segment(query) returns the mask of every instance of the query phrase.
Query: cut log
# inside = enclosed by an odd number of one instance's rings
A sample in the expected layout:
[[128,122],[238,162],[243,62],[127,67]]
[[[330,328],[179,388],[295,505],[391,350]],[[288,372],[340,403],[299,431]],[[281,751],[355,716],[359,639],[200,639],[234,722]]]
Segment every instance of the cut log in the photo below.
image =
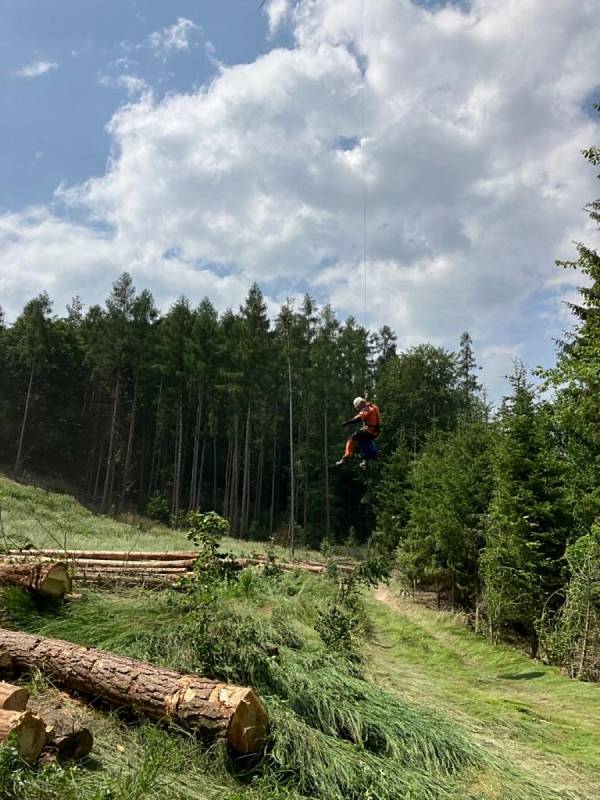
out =
[[98,573],[75,573],[74,578],[75,583],[80,586],[97,586],[150,587],[165,588],[174,584],[178,578],[179,579],[190,573],[185,573],[182,575],[159,575],[155,576],[127,574],[108,572],[103,571]]
[[[171,569],[175,568],[184,569],[189,569],[193,566],[193,562],[184,560],[170,561],[159,560],[149,561],[108,560],[89,558],[78,558],[70,560],[68,564],[74,564],[84,566],[92,566],[100,568],[158,569]],[[44,556],[9,556],[7,560],[0,567],[5,568],[12,564],[16,566],[42,564],[47,565],[52,562],[52,558]]]
[[93,735],[90,729],[71,712],[60,704],[34,699],[30,705],[30,710],[34,713],[39,714],[45,722],[48,739],[46,749],[55,753],[59,761],[68,760],[81,760],[89,754],[93,746]]
[[38,564],[12,564],[2,563],[0,567],[0,582],[22,587],[36,593],[56,598],[63,597],[66,592],[70,590],[71,584],[66,565],[62,563]]
[[252,689],[223,683],[156,667],[148,663],[67,642],[0,629],[0,651],[10,653],[15,668],[27,671],[36,668],[53,681],[79,693],[98,697],[116,706],[134,708],[155,719],[166,721],[212,736],[224,736],[235,751],[245,754],[259,752],[266,738],[267,718],[261,702]]
[[9,550],[7,555],[11,556],[42,557],[69,559],[89,558],[100,560],[155,561],[176,561],[180,560],[193,561],[198,557],[198,553],[191,551],[164,551],[160,552],[128,551],[94,551],[74,550],[33,549],[29,550]]
[[22,711],[26,710],[29,697],[29,691],[24,687],[16,686],[12,684],[0,681],[0,710]]
[[40,717],[34,715],[29,711],[18,711],[0,710],[0,741],[6,741],[12,735],[17,752],[25,762],[32,763],[38,759],[47,741],[46,724]]

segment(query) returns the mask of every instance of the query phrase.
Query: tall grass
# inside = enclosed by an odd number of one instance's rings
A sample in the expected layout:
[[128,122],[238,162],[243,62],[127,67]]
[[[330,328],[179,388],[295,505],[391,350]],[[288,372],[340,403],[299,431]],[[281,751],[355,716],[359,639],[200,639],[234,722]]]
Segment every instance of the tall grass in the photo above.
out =
[[484,760],[479,750],[457,726],[437,714],[409,704],[368,682],[355,663],[326,651],[314,631],[314,621],[334,593],[334,587],[316,577],[289,573],[272,578],[244,572],[237,582],[213,586],[209,602],[172,593],[130,594],[118,597],[92,593],[61,610],[50,612],[36,606],[30,598],[12,590],[5,593],[5,623],[17,628],[115,651],[186,671],[191,670],[223,679],[253,685],[265,700],[271,721],[270,737],[265,760],[246,777],[252,784],[247,791],[265,791],[261,786],[287,787],[303,796],[347,800],[411,798],[429,800],[451,796],[461,770],[479,768]]

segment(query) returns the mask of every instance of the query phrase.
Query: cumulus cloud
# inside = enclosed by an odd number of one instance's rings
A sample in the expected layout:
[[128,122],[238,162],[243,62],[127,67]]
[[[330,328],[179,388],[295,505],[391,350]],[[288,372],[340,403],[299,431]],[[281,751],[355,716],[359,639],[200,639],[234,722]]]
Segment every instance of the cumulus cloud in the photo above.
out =
[[194,35],[203,29],[191,20],[180,16],[175,23],[151,34],[147,40],[147,44],[157,57],[164,58],[173,51],[178,52],[189,51]]
[[264,6],[268,20],[270,33],[272,34],[288,19],[292,4],[289,0],[269,0]]
[[[362,320],[362,181],[367,189],[368,316],[370,324],[391,323],[404,346],[427,340],[454,347],[462,331],[468,328],[495,372],[510,372],[510,354],[517,352],[536,363],[536,341],[555,325],[564,327],[556,299],[570,289],[557,282],[553,259],[573,255],[572,240],[593,242],[597,233],[587,225],[581,206],[598,193],[594,175],[578,152],[597,138],[598,124],[581,110],[600,73],[599,25],[594,0],[567,7],[559,0],[476,0],[468,7],[427,8],[404,0],[379,0],[363,18],[360,0],[302,0],[293,6],[273,0],[266,8],[274,25],[288,15],[296,46],[273,50],[249,64],[221,68],[215,80],[194,94],[171,94],[159,101],[147,94],[117,111],[108,127],[115,149],[106,174],[57,193],[57,198],[103,227],[101,238],[90,225],[75,226],[52,215],[21,227],[18,215],[10,218],[2,247],[12,254],[1,266],[29,263],[39,285],[57,273],[66,287],[70,262],[91,281],[101,252],[103,279],[127,266],[164,301],[176,285],[191,296],[207,293],[234,303],[251,280],[259,280],[275,300],[305,288]],[[74,259],[49,259],[45,248],[29,252],[39,230],[40,241],[53,229]],[[15,281],[8,288],[21,299],[26,288]]]
[[16,70],[12,73],[14,77],[27,78],[34,78],[39,77],[58,68],[58,63],[42,60],[37,60]]

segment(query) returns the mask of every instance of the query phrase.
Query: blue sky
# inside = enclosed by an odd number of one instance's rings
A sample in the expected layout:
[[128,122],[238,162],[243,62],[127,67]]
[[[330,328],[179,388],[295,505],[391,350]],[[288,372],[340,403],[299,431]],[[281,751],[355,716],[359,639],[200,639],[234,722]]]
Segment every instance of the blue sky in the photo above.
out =
[[[226,63],[250,62],[273,47],[275,42],[268,39],[268,23],[254,0],[228,0],[224,3],[193,0],[171,3],[152,0],[141,2],[86,0],[0,0],[0,112],[2,116],[0,160],[0,207],[15,209],[33,203],[46,202],[60,182],[72,184],[104,172],[111,142],[104,128],[127,93],[122,86],[101,84],[101,76],[113,77],[124,72],[143,75],[159,93],[189,91],[210,79],[217,67],[204,48],[208,41],[214,45],[216,58]],[[191,51],[173,52],[165,62],[143,44],[152,33],[172,25],[178,18],[186,18],[202,28],[192,35]],[[39,61],[57,65],[38,78],[14,78],[14,72]],[[115,62],[127,57],[133,62],[127,69]]]
[[581,208],[600,193],[594,170],[583,161],[579,150],[599,141],[599,124],[590,104],[600,99],[600,26],[596,0],[463,0],[268,0],[259,11],[259,0],[144,2],[128,0],[0,0],[0,302],[11,322],[29,298],[46,289],[60,314],[75,293],[87,304],[103,301],[116,277],[127,268],[140,288],[150,288],[163,309],[184,293],[195,303],[208,294],[220,310],[241,303],[252,281],[262,284],[273,312],[286,297],[308,291],[321,302],[330,301],[342,317],[352,313],[362,320],[362,183],[367,187],[368,324],[393,326],[403,347],[426,341],[454,348],[463,330],[471,331],[493,397],[500,395],[515,356],[532,365],[552,361],[553,339],[572,324],[561,302],[575,293],[578,276],[557,270],[553,260],[573,255],[573,240],[599,246],[600,238]]

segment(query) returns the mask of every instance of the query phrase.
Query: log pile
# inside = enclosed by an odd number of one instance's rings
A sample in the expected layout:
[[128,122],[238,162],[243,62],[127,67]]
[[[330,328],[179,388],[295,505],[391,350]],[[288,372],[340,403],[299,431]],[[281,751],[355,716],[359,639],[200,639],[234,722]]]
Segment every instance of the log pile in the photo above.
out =
[[[0,570],[5,566],[15,566],[31,565],[33,558],[38,565],[47,565],[59,556],[68,564],[74,580],[81,585],[138,585],[152,587],[163,587],[171,585],[181,578],[192,573],[198,554],[192,551],[163,552],[87,551],[31,550],[23,551],[12,550],[4,558],[8,564],[0,565]],[[322,562],[310,561],[276,561],[277,566],[286,571],[300,570],[316,574],[324,572],[325,566]],[[231,559],[227,559],[231,569],[241,569],[251,566],[266,566],[268,562],[267,556],[251,556]],[[339,561],[337,565],[340,572],[350,572],[353,567],[352,563]]]
[[100,698],[116,707],[134,709],[150,717],[210,736],[223,736],[238,754],[258,753],[264,745],[267,729],[267,716],[259,699],[250,688],[236,686],[156,667],[148,663],[90,648],[78,646],[69,642],[0,629],[0,653],[9,654],[14,669],[18,671],[30,671],[37,668],[53,682],[79,694]]

